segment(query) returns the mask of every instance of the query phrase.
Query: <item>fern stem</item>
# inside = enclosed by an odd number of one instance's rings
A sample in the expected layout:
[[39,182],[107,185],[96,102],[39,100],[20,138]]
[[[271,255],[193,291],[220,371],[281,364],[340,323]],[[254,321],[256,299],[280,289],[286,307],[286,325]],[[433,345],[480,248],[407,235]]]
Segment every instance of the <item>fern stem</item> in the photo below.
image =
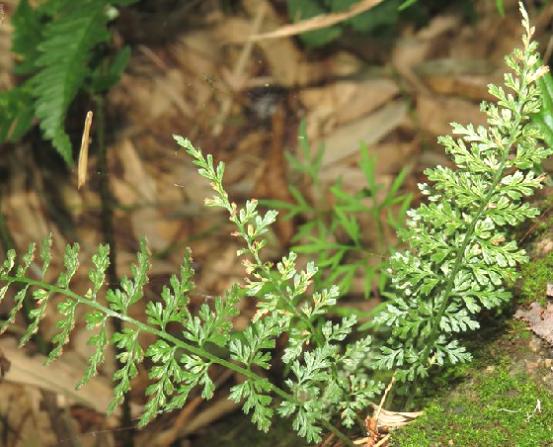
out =
[[[131,324],[137,328],[142,332],[151,334],[193,354],[233,371],[249,379],[256,381],[267,379],[259,375],[248,369],[217,356],[199,347],[188,343],[181,339],[126,315],[120,313],[95,301],[86,298],[68,289],[61,288],[41,281],[26,277],[7,275],[0,275],[0,281],[14,283],[19,283],[37,287],[47,290],[50,294],[60,294],[99,311],[113,319]],[[288,401],[297,402],[297,398],[269,381],[270,390],[276,395],[282,399]],[[353,444],[346,435],[333,425],[328,422],[323,422],[324,427],[335,434],[349,446],[353,446]]]
[[[109,263],[107,271],[110,284],[118,284],[117,265],[117,253],[114,234],[113,219],[113,198],[109,186],[107,155],[107,149],[105,133],[105,115],[104,98],[98,94],[93,96],[93,98],[96,108],[96,129],[98,156],[98,166],[100,174],[101,221],[101,226],[104,242],[110,246],[109,259]],[[122,404],[121,425],[125,427],[132,427],[132,417],[129,398],[126,394]],[[125,447],[133,447],[134,443],[134,430],[121,432],[121,439]],[[121,332],[122,328],[121,320],[116,319],[112,319],[112,325],[114,332]],[[120,349],[115,347],[116,354],[115,359],[116,364],[119,370],[123,366],[119,358]]]

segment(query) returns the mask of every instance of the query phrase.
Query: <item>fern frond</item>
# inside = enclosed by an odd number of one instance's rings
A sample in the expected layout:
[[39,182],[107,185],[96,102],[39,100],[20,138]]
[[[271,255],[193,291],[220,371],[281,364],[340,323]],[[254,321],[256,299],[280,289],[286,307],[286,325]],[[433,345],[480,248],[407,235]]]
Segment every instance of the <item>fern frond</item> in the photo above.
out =
[[106,27],[108,18],[105,12],[105,3],[94,0],[84,0],[67,5],[61,12],[60,17],[48,24],[44,30],[42,43],[38,46],[40,54],[35,63],[39,71],[31,80],[32,93],[36,100],[35,112],[40,121],[40,126],[45,137],[53,142],[54,146],[68,164],[73,163],[71,142],[65,130],[65,119],[69,106],[84,82],[92,50],[96,45],[109,39],[109,34]]
[[129,328],[124,328],[122,332],[116,332],[113,336],[112,340],[114,344],[119,350],[117,357],[123,367],[115,372],[113,377],[116,384],[114,391],[114,397],[108,407],[108,413],[110,414],[124,401],[124,396],[129,390],[131,386],[131,381],[135,378],[138,373],[138,366],[143,360],[144,356],[144,352],[138,338],[140,333],[139,329]]
[[92,63],[92,57],[99,44],[107,43],[111,37],[107,27],[110,18],[109,7],[131,4],[137,0],[84,0],[76,2],[72,0],[47,0],[33,9],[27,0],[21,0],[12,18],[13,27],[12,50],[19,58],[14,73],[28,77],[22,84],[8,91],[0,93],[0,141],[18,141],[30,128],[34,117],[38,118],[44,137],[50,141],[66,162],[71,165],[73,161],[71,141],[65,130],[65,121],[70,106],[80,90],[86,87],[95,92],[103,92],[116,82],[128,61],[129,49],[123,49],[111,62],[108,57],[101,58],[99,63]]
[[108,316],[100,311],[92,311],[85,316],[86,326],[86,330],[92,330],[98,328],[98,332],[90,337],[87,344],[94,347],[94,352],[88,360],[88,366],[84,373],[82,378],[76,386],[77,390],[90,381],[97,373],[99,367],[104,361],[104,351],[109,342],[107,331],[107,324]]
[[[146,304],[147,322],[138,321],[130,315],[131,307],[143,299],[151,259],[145,241],[141,242],[136,264],[116,288],[106,290],[106,305],[99,298],[109,261],[109,246],[99,246],[88,274],[91,284],[84,296],[71,290],[71,280],[79,267],[78,244],[65,247],[64,270],[52,285],[43,279],[51,260],[49,239],[40,246],[40,280],[28,273],[36,247],[32,244],[20,259],[10,250],[0,269],[0,299],[13,289],[15,303],[1,329],[14,320],[29,291],[35,301],[22,342],[27,342],[37,330],[52,296],[63,298],[57,308],[60,315],[50,361],[60,355],[73,329],[78,305],[88,308],[85,318],[87,329],[95,331],[88,341],[95,348],[79,387],[96,374],[108,343],[118,346],[120,366],[114,375],[114,397],[108,409],[112,412],[130,389],[145,358],[150,365],[146,408],[139,425],[145,425],[159,413],[181,408],[195,388],[204,400],[212,398],[216,389],[210,371],[215,364],[230,370],[244,378],[231,388],[230,399],[240,403],[260,430],[269,430],[274,412],[292,419],[292,427],[309,442],[319,442],[324,428],[335,433],[346,446],[354,444],[328,421],[339,415],[344,425],[350,427],[383,387],[374,376],[374,369],[395,370],[397,379],[411,381],[427,377],[431,367],[468,361],[470,355],[457,339],[458,333],[478,328],[476,314],[483,308],[495,308],[510,297],[505,285],[516,276],[516,266],[528,258],[508,236],[508,227],[536,214],[534,209],[521,201],[542,185],[544,178],[535,171],[533,166],[553,151],[539,148],[537,127],[530,125],[531,116],[539,110],[539,95],[535,83],[542,73],[526,15],[523,11],[525,31],[524,48],[515,52],[507,62],[516,74],[504,77],[509,94],[496,87],[489,88],[499,103],[484,105],[490,127],[454,126],[456,137],[442,140],[460,168],[453,170],[440,167],[427,171],[434,185],[419,185],[431,202],[409,212],[409,226],[402,234],[410,248],[391,257],[392,290],[387,308],[378,315],[377,322],[392,329],[389,340],[375,351],[370,336],[342,346],[353,334],[358,320],[354,315],[332,319],[326,318],[341,294],[337,287],[319,289],[314,281],[318,268],[313,262],[299,270],[294,252],[274,263],[261,259],[276,212],[259,213],[257,200],[248,200],[242,208],[231,201],[223,185],[224,163],[216,163],[181,136],[176,138],[199,168],[199,173],[210,181],[215,194],[206,204],[225,209],[245,247],[239,250],[247,275],[244,286],[235,285],[211,302],[203,303],[195,314],[188,308],[193,274],[191,257],[187,251],[178,275],[173,275],[158,299]],[[289,337],[282,358],[286,362],[284,385],[279,387],[257,371],[270,369],[274,362],[276,342],[283,333]],[[248,328],[239,331],[232,327],[241,297],[255,300],[257,312]],[[359,231],[358,225],[342,213],[338,223],[355,240]],[[110,317],[121,321],[124,327],[108,339],[106,325]],[[365,159],[365,172],[371,175],[374,166]],[[147,346],[142,340],[145,333],[154,338]]]
[[419,184],[422,194],[427,195],[430,203],[408,211],[408,228],[400,235],[409,247],[406,251],[395,253],[390,260],[389,273],[392,278],[392,298],[387,307],[376,319],[376,324],[391,327],[391,339],[381,349],[375,362],[381,369],[397,369],[397,379],[410,381],[427,376],[431,367],[471,360],[471,356],[455,338],[458,333],[476,329],[480,326],[473,316],[483,307],[490,309],[501,306],[511,297],[505,286],[517,277],[516,267],[529,259],[507,232],[509,228],[537,215],[539,210],[521,201],[543,186],[546,177],[539,174],[539,165],[553,150],[541,146],[542,135],[531,119],[540,110],[540,95],[537,82],[546,72],[537,53],[537,44],[531,40],[533,32],[526,12],[520,3],[524,26],[523,47],[506,57],[506,64],[513,71],[504,76],[504,87],[489,85],[489,92],[497,99],[497,103],[483,103],[481,109],[488,117],[488,127],[452,124],[454,137],[444,137],[439,139],[457,166],[456,170],[440,166],[424,171],[433,185]]

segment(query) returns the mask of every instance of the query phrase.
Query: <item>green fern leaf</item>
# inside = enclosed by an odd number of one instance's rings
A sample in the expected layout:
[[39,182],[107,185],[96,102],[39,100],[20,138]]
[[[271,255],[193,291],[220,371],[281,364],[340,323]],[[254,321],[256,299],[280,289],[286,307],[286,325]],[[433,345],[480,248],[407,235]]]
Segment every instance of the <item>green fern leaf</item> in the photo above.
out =
[[92,329],[97,326],[101,326],[98,333],[90,337],[87,344],[95,347],[95,351],[88,361],[88,366],[82,378],[76,388],[78,389],[90,381],[91,378],[97,374],[98,366],[102,364],[104,360],[104,350],[109,340],[108,340],[106,324],[107,320],[107,316],[98,310],[87,314],[85,318],[86,322],[86,326],[88,330]]
[[45,137],[51,141],[56,149],[68,164],[73,164],[72,147],[64,126],[68,108],[83,84],[87,73],[92,50],[98,44],[109,40],[110,35],[107,29],[107,18],[104,1],[87,0],[72,3],[61,11],[61,16],[47,25],[44,30],[43,41],[38,47],[40,55],[35,62],[40,71],[31,79],[32,93],[36,100],[35,112],[40,121],[40,126]]

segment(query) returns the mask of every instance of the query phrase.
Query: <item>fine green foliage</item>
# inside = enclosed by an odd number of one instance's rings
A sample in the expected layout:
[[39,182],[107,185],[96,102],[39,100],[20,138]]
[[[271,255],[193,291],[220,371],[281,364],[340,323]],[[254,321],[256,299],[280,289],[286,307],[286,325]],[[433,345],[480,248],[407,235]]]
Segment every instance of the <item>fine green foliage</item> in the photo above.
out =
[[541,110],[533,116],[533,120],[539,127],[545,141],[549,147],[553,147],[553,77],[550,73],[546,73],[537,81],[540,89],[540,94],[542,105]]
[[[283,417],[294,417],[293,428],[310,442],[320,439],[321,424],[340,408],[344,425],[352,426],[354,410],[364,407],[380,388],[380,384],[370,379],[368,368],[370,337],[366,337],[347,347],[340,356],[340,345],[351,332],[356,322],[355,316],[349,316],[336,323],[322,319],[335,303],[340,293],[336,286],[308,293],[308,288],[317,272],[316,264],[309,262],[304,271],[297,271],[296,254],[292,252],[275,265],[262,261],[260,253],[267,241],[263,237],[276,218],[276,211],[270,210],[264,215],[259,214],[256,200],[247,201],[245,207],[240,209],[230,201],[222,186],[223,164],[214,165],[210,154],[206,158],[185,139],[176,136],[177,141],[192,156],[200,174],[209,179],[216,194],[205,204],[225,209],[238,230],[236,234],[244,240],[246,248],[239,250],[237,255],[246,257],[243,262],[249,276],[246,281],[245,291],[248,296],[255,297],[258,311],[250,327],[237,339],[230,344],[231,358],[247,367],[254,365],[266,369],[270,366],[271,352],[260,350],[274,347],[276,338],[283,333],[289,334],[282,361],[290,367],[290,375],[285,382],[293,398],[283,400],[277,410]],[[267,382],[257,379],[247,380],[231,389],[231,400],[245,400],[244,411],[253,410],[252,420],[262,429],[267,429],[273,411],[269,404],[271,400]]]
[[[402,228],[406,211],[410,204],[412,194],[403,194],[399,193],[409,169],[404,167],[388,188],[376,181],[376,158],[370,155],[366,146],[361,144],[359,167],[366,180],[366,186],[355,195],[344,190],[339,179],[328,189],[321,184],[320,177],[321,164],[324,154],[324,145],[312,152],[307,135],[305,120],[300,125],[298,136],[300,155],[296,157],[291,153],[286,153],[287,160],[292,169],[306,178],[311,188],[311,194],[303,194],[298,186],[289,184],[290,195],[295,199],[293,203],[277,200],[263,200],[263,204],[275,209],[286,211],[285,218],[290,219],[298,216],[305,219],[292,239],[294,252],[316,257],[316,263],[321,270],[316,277],[316,284],[321,287],[329,287],[334,284],[339,286],[341,294],[348,294],[355,276],[363,278],[364,294],[367,298],[377,285],[382,289],[387,279],[386,273],[382,266],[394,244],[391,235]],[[370,217],[369,226],[375,230],[368,236],[363,234],[362,229],[366,223],[360,222],[363,217]]]
[[[470,355],[458,341],[458,334],[478,328],[477,316],[482,309],[497,309],[511,297],[506,287],[517,277],[516,267],[528,258],[507,233],[510,227],[537,215],[538,210],[523,202],[546,180],[539,170],[541,161],[553,152],[538,145],[540,126],[531,121],[540,111],[540,92],[537,82],[545,72],[539,60],[526,13],[522,8],[524,31],[523,48],[506,58],[512,73],[504,75],[507,90],[493,85],[489,89],[499,102],[482,106],[490,127],[452,125],[457,138],[449,136],[440,139],[458,169],[438,166],[425,172],[433,185],[419,185],[429,201],[408,212],[408,225],[399,232],[407,248],[390,256],[388,302],[370,323],[388,338],[376,347],[371,336],[356,333],[356,315],[330,319],[341,293],[338,287],[315,282],[320,265],[310,261],[300,270],[296,252],[290,252],[275,263],[264,259],[264,248],[277,211],[259,212],[257,200],[248,200],[242,208],[230,200],[223,186],[224,165],[198,150],[186,138],[174,137],[215,191],[205,204],[225,211],[244,247],[236,252],[245,267],[246,279],[192,313],[188,299],[194,288],[191,252],[185,252],[181,267],[156,298],[143,303],[151,256],[144,240],[128,277],[122,278],[119,287],[104,289],[109,261],[109,246],[100,245],[91,259],[88,290],[82,295],[73,291],[71,282],[79,267],[79,244],[66,245],[62,271],[53,282],[45,280],[52,259],[50,238],[41,243],[35,265],[35,243],[20,257],[11,249],[0,267],[0,301],[8,297],[13,303],[6,320],[0,323],[0,334],[13,322],[27,300],[32,303],[21,344],[27,343],[36,334],[52,300],[56,298],[59,317],[48,362],[60,357],[83,310],[93,352],[78,387],[83,385],[99,372],[107,345],[118,347],[119,368],[114,374],[114,396],[108,410],[112,411],[122,402],[144,362],[150,366],[146,405],[139,423],[142,427],[159,414],[183,407],[191,394],[211,400],[216,389],[210,371],[217,364],[243,377],[230,390],[229,398],[239,404],[261,431],[268,431],[275,413],[291,420],[292,428],[309,442],[320,442],[324,430],[333,432],[345,445],[354,445],[333,423],[352,428],[384,387],[376,378],[392,374],[401,381],[419,381],[426,377],[432,367],[469,361]],[[253,300],[256,312],[248,326],[240,332],[232,327],[242,298]],[[356,224],[345,214],[354,199],[346,199],[334,190],[337,199],[344,201],[344,216],[335,218],[352,239]],[[363,154],[361,166],[369,182],[374,178],[374,164]],[[146,322],[131,317],[131,309],[140,303],[146,308]],[[107,329],[110,318],[121,320],[124,326],[110,337]],[[280,386],[272,380],[274,364],[285,365]]]
[[[31,321],[20,342],[23,346],[35,334],[52,298],[59,296],[57,332],[52,339],[53,346],[48,363],[59,357],[75,326],[79,308],[87,309],[84,319],[87,329],[93,332],[88,342],[95,349],[78,387],[82,386],[96,374],[104,358],[104,350],[108,344],[116,345],[121,368],[114,373],[114,396],[109,408],[110,413],[122,402],[145,359],[152,365],[148,373],[151,383],[146,389],[147,401],[139,424],[143,426],[160,413],[181,408],[196,388],[204,399],[213,398],[215,386],[210,374],[210,366],[218,364],[243,376],[243,380],[231,388],[229,399],[241,404],[259,430],[268,431],[275,412],[292,420],[293,428],[310,443],[320,441],[323,429],[332,431],[349,444],[348,438],[328,422],[338,415],[345,427],[351,427],[383,387],[373,379],[370,367],[371,336],[358,337],[348,344],[344,343],[352,334],[356,321],[355,315],[332,321],[325,318],[339,297],[338,287],[312,288],[317,268],[311,261],[302,271],[296,267],[296,253],[290,253],[275,264],[261,260],[269,228],[276,218],[276,211],[259,214],[257,201],[251,200],[242,208],[231,202],[223,187],[224,164],[214,164],[211,154],[206,157],[186,139],[175,137],[199,168],[199,173],[210,181],[215,193],[205,204],[225,209],[245,247],[236,253],[243,261],[247,275],[244,285],[234,285],[210,304],[204,303],[194,315],[188,307],[189,295],[194,286],[191,255],[187,251],[178,275],[173,275],[157,299],[146,303],[147,322],[137,321],[129,315],[130,309],[142,300],[150,266],[150,255],[145,242],[141,243],[136,263],[117,288],[107,289],[104,302],[97,298],[104,285],[109,259],[109,246],[100,245],[91,260],[92,267],[88,273],[90,287],[83,296],[72,291],[70,283],[79,266],[79,244],[68,245],[65,250],[64,270],[52,284],[43,281],[51,260],[51,240],[45,240],[40,248],[41,275],[37,280],[27,274],[36,250],[33,243],[19,261],[13,249],[9,252],[0,272],[2,298],[12,288],[14,305],[8,319],[2,326],[3,330],[13,322],[29,291],[35,304],[29,315]],[[284,386],[279,387],[258,371],[271,370],[277,338],[287,335],[281,360],[286,366]],[[238,301],[244,297],[255,300],[257,312],[249,326],[243,331],[234,331],[232,321],[238,313]],[[109,318],[124,320],[125,326],[110,339],[106,333]],[[155,340],[145,347],[142,334],[154,335]]]
[[482,103],[482,111],[487,115],[489,127],[453,124],[453,133],[459,137],[441,137],[440,141],[457,166],[456,170],[440,166],[425,172],[434,185],[419,185],[428,202],[408,212],[407,228],[399,234],[409,248],[393,255],[390,260],[389,271],[393,286],[388,294],[390,301],[386,309],[376,317],[375,326],[391,328],[390,338],[377,355],[376,366],[397,371],[398,379],[411,381],[427,377],[430,367],[468,361],[471,357],[457,339],[458,334],[480,327],[476,317],[481,310],[499,308],[510,299],[511,293],[505,288],[518,277],[517,266],[527,261],[527,255],[508,234],[509,228],[537,215],[539,210],[522,201],[543,185],[546,176],[538,174],[540,162],[553,152],[539,145],[540,130],[530,119],[540,110],[540,91],[536,82],[545,72],[537,53],[537,44],[531,41],[532,33],[526,12],[522,9],[524,31],[523,48],[515,50],[505,61],[512,72],[504,76],[506,89],[491,84],[488,91],[498,99],[497,103]]
[[106,90],[117,80],[124,69],[129,56],[129,49],[124,49],[109,62],[104,58],[93,57],[98,46],[109,42],[111,35],[108,30],[108,24],[113,15],[113,7],[132,3],[136,0],[85,0],[77,2],[70,0],[49,0],[32,9],[27,0],[21,0],[12,21],[14,27],[12,51],[19,57],[15,72],[26,79],[23,83],[8,91],[0,93],[0,142],[19,140],[30,128],[35,116],[39,121],[43,136],[49,140],[67,163],[72,164],[72,146],[65,128],[65,120],[69,108],[79,91],[84,88],[94,93]]

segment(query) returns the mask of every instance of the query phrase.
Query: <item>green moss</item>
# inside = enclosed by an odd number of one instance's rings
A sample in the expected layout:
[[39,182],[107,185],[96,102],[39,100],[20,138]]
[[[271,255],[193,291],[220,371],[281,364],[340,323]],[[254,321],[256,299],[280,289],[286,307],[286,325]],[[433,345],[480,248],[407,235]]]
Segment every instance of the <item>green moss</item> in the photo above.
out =
[[508,323],[508,330],[506,334],[507,339],[513,342],[520,341],[529,341],[532,337],[532,333],[528,327],[527,323],[523,321],[519,320],[510,320]]
[[[419,418],[412,424],[394,434],[391,446],[398,447],[470,446],[489,447],[507,446],[528,447],[544,447],[552,445],[553,435],[553,404],[550,393],[524,374],[511,372],[508,363],[504,361],[500,366],[488,368],[473,375],[473,379],[459,387],[447,398],[430,404],[425,410],[425,414]],[[541,412],[535,411],[538,400],[541,404]]]
[[522,280],[521,297],[526,302],[538,301],[539,302],[545,301],[546,297],[546,293],[547,283],[553,283],[553,251],[543,258],[533,261],[522,267]]

